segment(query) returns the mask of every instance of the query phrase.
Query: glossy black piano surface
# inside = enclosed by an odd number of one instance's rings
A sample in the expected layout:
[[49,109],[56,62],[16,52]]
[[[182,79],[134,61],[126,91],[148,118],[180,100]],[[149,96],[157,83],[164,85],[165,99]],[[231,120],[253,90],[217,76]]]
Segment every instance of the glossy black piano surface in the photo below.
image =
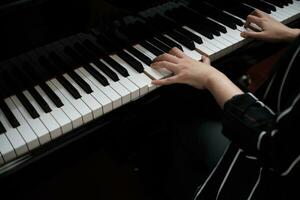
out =
[[[149,66],[156,56],[168,51],[173,47],[178,47],[191,57],[200,60],[202,54],[208,55],[218,67],[235,80],[242,74],[248,66],[280,49],[260,42],[255,42],[240,37],[245,18],[256,7],[268,13],[278,20],[292,26],[299,23],[300,2],[295,0],[279,1],[275,0],[211,1],[186,0],[170,1],[158,0],[146,1],[128,0],[124,1],[112,0],[75,0],[44,0],[36,1],[5,1],[0,4],[0,62],[0,175],[2,181],[26,179],[35,171],[39,173],[58,169],[59,165],[69,165],[96,151],[104,144],[106,151],[109,145],[117,145],[118,153],[122,152],[125,160],[136,153],[148,140],[153,141],[161,137],[167,138],[167,135],[155,137],[166,130],[165,117],[189,115],[193,109],[192,115],[206,114],[198,102],[204,103],[209,95],[184,86],[156,87],[151,84],[151,80],[169,76],[170,72],[153,70]],[[257,55],[257,49],[267,48],[272,50]]]

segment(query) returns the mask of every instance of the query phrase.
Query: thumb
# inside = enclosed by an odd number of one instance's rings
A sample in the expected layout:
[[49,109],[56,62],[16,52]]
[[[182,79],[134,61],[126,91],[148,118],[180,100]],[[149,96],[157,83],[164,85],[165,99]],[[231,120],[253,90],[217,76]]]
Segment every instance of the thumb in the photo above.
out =
[[247,38],[262,39],[264,38],[264,36],[263,32],[246,31],[242,32],[241,33],[241,37]]

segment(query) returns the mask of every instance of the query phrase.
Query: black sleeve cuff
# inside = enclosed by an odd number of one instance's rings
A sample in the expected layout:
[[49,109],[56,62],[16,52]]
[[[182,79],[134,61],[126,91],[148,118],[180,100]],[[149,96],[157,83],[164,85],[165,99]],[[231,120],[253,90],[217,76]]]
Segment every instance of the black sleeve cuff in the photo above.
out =
[[242,149],[252,155],[256,155],[258,151],[257,146],[258,139],[261,132],[270,130],[274,124],[274,115],[264,104],[260,102],[250,93],[235,96],[229,100],[224,104],[223,125],[223,134],[231,140]]

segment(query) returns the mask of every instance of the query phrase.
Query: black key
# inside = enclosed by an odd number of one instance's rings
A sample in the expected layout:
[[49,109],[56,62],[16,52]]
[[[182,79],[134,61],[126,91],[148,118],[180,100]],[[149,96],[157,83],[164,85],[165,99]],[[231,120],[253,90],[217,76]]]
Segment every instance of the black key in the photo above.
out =
[[247,16],[254,11],[254,9],[240,3],[236,2],[235,6],[231,7],[229,7],[226,9],[230,12],[231,12],[241,18],[245,20],[246,20]]
[[140,62],[126,52],[122,50],[123,51],[117,52],[117,55],[121,58],[126,62],[133,68],[138,72],[141,73],[144,71],[144,68],[141,62]]
[[194,42],[190,39],[181,34],[174,30],[170,31],[166,34],[172,37],[173,39],[187,47],[187,48],[191,50],[195,50],[195,46]]
[[95,62],[93,64],[104,73],[109,77],[115,82],[119,81],[119,79],[116,73],[114,72],[107,66],[103,63],[99,61]]
[[150,43],[146,41],[141,41],[143,42],[140,42],[141,47],[142,46],[153,54],[157,56],[158,56],[164,53],[164,52],[154,46]]
[[236,1],[231,1],[227,2],[223,1],[209,1],[209,3],[210,3],[216,7],[222,8],[224,10],[236,16],[245,20],[247,17],[254,9],[247,7],[249,6],[244,5],[240,2]]
[[98,60],[97,56],[83,46],[78,43],[77,42],[74,46],[79,53],[83,55],[83,57],[87,58],[91,62],[94,64],[103,72],[115,82],[119,80],[117,74],[104,64]]
[[127,70],[127,69],[122,66],[117,62],[115,60],[108,56],[104,56],[106,57],[103,57],[103,60],[106,62],[114,69],[118,72],[124,77],[128,77],[129,75],[128,71]]
[[176,47],[181,50],[183,51],[183,49],[181,45],[177,43],[172,40],[171,40],[163,35],[158,35],[160,36],[156,36],[157,39],[162,42],[171,47],[171,48]]
[[270,3],[281,8],[282,8],[286,5],[283,1],[277,0],[263,0]]
[[240,19],[230,15],[226,13],[222,12],[222,15],[223,13],[225,17],[226,16],[230,21],[231,19],[233,23],[239,26],[243,26],[244,24],[244,22]]
[[36,90],[35,88],[29,88],[28,91],[40,106],[46,114],[47,113],[48,113],[52,111],[48,104],[47,103],[43,98]]
[[56,94],[47,84],[43,83],[42,83],[39,85],[41,88],[45,93],[58,108],[62,107],[64,105],[60,99]]
[[86,63],[85,58],[83,58],[81,54],[80,54],[76,51],[68,46],[66,48],[65,46],[65,51],[67,55],[68,55],[83,66],[91,75],[103,85],[105,86],[109,85],[108,80],[101,74],[89,64],[84,64],[82,63]]
[[[102,56],[106,54],[103,48],[97,44],[93,42],[92,43],[89,39],[83,38],[82,38],[83,36],[79,37],[78,37],[81,41],[82,39],[82,43],[86,49],[87,48],[89,51],[93,52],[93,53],[96,57],[97,55],[102,57]],[[106,62],[113,68],[117,71],[123,76],[125,77],[129,76],[127,69],[126,69],[117,62],[110,57],[108,56],[104,56],[102,59]]]
[[150,66],[152,64],[152,60],[147,56],[142,53],[133,47],[129,46],[127,49],[128,51],[142,61],[146,64]]
[[226,32],[226,28],[218,24],[213,22],[200,14],[190,9],[188,9],[182,6],[180,6],[174,11],[167,12],[167,15],[173,19],[175,21],[183,25],[197,27],[197,30],[205,31],[215,35],[220,36],[220,32]]
[[217,21],[233,29],[237,29],[236,25],[242,26],[244,25],[243,21],[224,12],[223,11],[223,10],[213,6],[210,2],[205,2],[207,1],[202,2],[194,1],[189,5],[190,8],[195,9],[200,13],[204,13],[208,16]]
[[84,80],[66,64],[55,52],[51,52],[50,55],[50,57],[57,65],[62,67],[63,68],[68,69],[72,70],[67,73],[82,89],[88,94],[92,93],[93,92],[89,84]]
[[3,112],[6,117],[13,128],[17,128],[16,127],[20,126],[20,124],[14,115],[9,108],[5,102],[1,100],[0,103],[0,108]]
[[[17,97],[20,101],[24,107],[26,109],[33,119],[40,117],[39,116],[39,115],[35,109],[31,104],[29,101],[21,91],[16,94]],[[2,79],[6,81],[7,83],[11,83],[9,85],[10,88],[16,88],[18,87],[16,83],[19,82],[14,78],[15,77],[11,75],[6,71],[2,73]]]
[[181,33],[181,34],[189,38],[190,38],[199,44],[202,44],[203,43],[202,38],[195,34],[183,28],[180,28],[175,30]]
[[[227,33],[227,31],[225,27],[224,26],[217,23],[205,17],[206,18],[200,19],[203,20],[203,21],[200,21],[200,23],[204,23],[202,22],[204,21],[205,26],[208,26],[206,27],[210,28],[211,31],[221,32],[223,33]],[[212,33],[219,36],[221,34],[217,33]]]
[[69,72],[68,73],[68,74],[82,89],[88,94],[92,93],[93,91],[89,84],[85,82],[87,81],[85,81],[75,72],[73,71]]
[[104,86],[108,86],[109,84],[108,80],[100,73],[93,67],[89,65],[85,65],[87,66],[84,66],[84,70],[85,69],[100,83]]
[[[36,89],[32,87],[34,84],[32,80],[28,77],[27,78],[27,74],[22,71],[17,67],[15,67],[12,71],[13,73],[16,77],[19,82],[20,85],[26,85],[28,91],[40,106],[46,114],[52,111],[48,104],[47,103],[42,97],[36,90]],[[19,65],[17,66],[21,66],[23,64],[19,63],[18,63]]]
[[82,63],[86,63],[85,59],[76,51],[68,46],[66,48],[65,46],[65,51],[67,55],[68,55],[79,63],[83,64],[83,67],[97,80],[103,85],[105,86],[109,85],[109,83],[107,79],[95,69],[91,66],[88,64],[84,64]]
[[[202,25],[198,24],[188,24],[187,26],[197,32],[206,37],[210,39],[214,39],[213,33]],[[216,36],[216,33],[215,34]]]
[[204,1],[206,2],[201,2],[202,4],[200,5],[205,5],[217,10],[219,11],[213,14],[216,14],[217,17],[221,19],[225,19],[229,21],[230,22],[231,22],[240,26],[243,26],[244,25],[243,21],[224,12],[223,11],[223,10],[216,7],[208,2]]
[[[52,90],[48,85],[44,83],[44,82],[41,78],[41,77],[32,66],[30,66],[28,62],[24,62],[26,63],[23,63],[23,68],[27,73],[27,74],[31,75],[32,78],[40,82],[39,86],[40,86],[45,93],[57,107],[62,107],[63,105],[62,101],[59,98]],[[30,60],[30,62],[34,62],[36,61]],[[29,56],[28,59],[30,59]]]
[[[236,25],[238,23],[234,22],[238,19],[236,19],[231,16],[224,13],[219,9],[214,7],[210,4],[205,2],[195,1],[193,1],[187,6],[191,9],[195,10],[200,14],[202,14],[211,18],[233,29],[237,29]],[[243,25],[243,23],[240,19],[241,25]]]
[[170,47],[162,42],[155,38],[151,38],[147,40],[147,41],[161,50],[166,53],[170,51],[171,47]]
[[[233,22],[234,21],[228,18],[226,18],[226,15],[222,13],[217,13],[219,14],[215,14],[214,16],[211,16],[211,18],[229,27],[230,28],[235,30],[236,28],[237,30],[237,27],[235,23]],[[243,26],[243,23],[242,24]]]
[[[64,76],[61,75],[57,75],[59,76],[56,76],[56,78],[69,93],[76,99],[82,98],[81,97],[81,96],[79,92],[77,90]],[[45,57],[41,56],[39,59],[40,63],[44,66],[50,70],[53,70],[53,67],[49,61],[47,61]]]
[[70,69],[70,71],[66,73],[88,94],[92,93],[93,92],[89,84],[84,80],[75,72],[74,73],[73,69],[68,67],[68,66],[55,52],[51,52],[50,54],[50,58],[60,66],[64,68],[68,68]]
[[276,7],[265,2],[258,0],[244,0],[246,4],[250,4],[249,5],[264,11],[265,12],[270,14],[272,10],[273,11],[276,11]]
[[20,94],[16,94],[17,98],[19,99],[21,103],[28,112],[33,119],[35,119],[39,117],[40,116],[36,110],[32,105],[30,102],[23,93],[18,93]]
[[64,76],[60,75],[61,76],[57,76],[56,78],[69,93],[76,99],[82,98],[81,97],[81,96],[79,92],[77,90]]
[[6,132],[6,130],[1,121],[0,122],[0,134],[2,134]]

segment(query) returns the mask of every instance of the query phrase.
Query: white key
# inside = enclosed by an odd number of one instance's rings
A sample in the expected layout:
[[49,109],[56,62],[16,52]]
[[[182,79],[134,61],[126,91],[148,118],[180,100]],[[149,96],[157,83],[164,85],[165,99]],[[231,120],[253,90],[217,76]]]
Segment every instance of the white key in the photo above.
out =
[[214,51],[210,49],[203,44],[201,44],[195,43],[195,45],[196,49],[202,53],[203,54],[207,56],[212,56],[214,53]]
[[[277,11],[271,11],[271,13],[269,15],[275,19],[279,21],[283,21],[285,19],[284,16],[280,15]],[[251,7],[255,9],[256,8],[247,4],[245,5],[249,5],[247,6]],[[265,2],[265,3],[270,4],[269,2]]]
[[283,8],[280,8],[274,5],[276,8],[276,12],[282,16],[283,17],[283,21],[291,17],[290,16],[290,15],[285,12],[287,11]]
[[[131,99],[130,92],[121,84],[117,81],[118,82],[115,82],[104,73],[103,74],[106,78],[108,81],[110,85],[122,98],[122,104],[125,104],[131,101]],[[102,59],[100,59],[100,62],[104,63],[106,66],[111,68],[111,66],[106,62]],[[98,69],[97,69],[97,70],[101,71]],[[120,78],[119,75],[118,77]]]
[[181,45],[183,49],[183,52],[190,57],[196,60],[201,60],[202,58],[201,54],[198,52],[194,50],[191,50],[184,46],[184,45],[177,41],[173,38],[170,36],[166,34],[164,34],[164,36],[173,41]]
[[5,134],[0,134],[0,151],[2,155],[4,160],[6,161],[4,162],[8,162],[14,159],[15,157],[16,159],[16,154],[12,146],[7,138]]
[[50,141],[51,139],[49,132],[47,129],[40,120],[41,119],[35,118],[37,119],[33,119],[21,103],[18,98],[14,95],[15,96],[11,96],[11,99],[14,103],[17,108],[23,116],[27,122],[33,130],[38,137],[40,144],[44,144]]
[[284,20],[285,19],[284,16],[281,15],[275,11],[271,11],[270,16],[274,18],[275,19],[280,22]]
[[[123,60],[117,56],[114,58],[118,58],[117,60],[122,63],[123,67],[124,67],[132,74],[136,74],[136,76],[138,76],[133,79],[131,76],[130,80],[138,79],[139,80],[143,82],[148,84],[148,87],[144,90],[140,90],[140,95],[144,95],[149,92],[155,89],[157,87],[151,83],[151,79],[146,75],[142,73],[138,73],[130,66]],[[142,53],[147,56],[151,58],[152,59],[154,59],[156,56],[147,50],[143,47],[138,44],[133,46],[135,48]]]
[[47,81],[46,83],[60,99],[63,103],[65,105],[61,107],[61,108],[68,117],[71,120],[73,129],[74,129],[83,125],[83,120],[81,115],[80,114],[73,106],[64,96],[60,91],[60,90],[56,88],[54,84],[50,81]]
[[214,36],[215,40],[219,41],[221,43],[225,46],[225,48],[232,46],[232,44],[231,39],[228,39],[224,33],[220,33],[220,36]]
[[237,29],[241,32],[250,31],[254,31],[249,28],[245,28],[244,26],[237,26]]
[[123,50],[127,53],[133,57],[137,60],[141,62],[144,68],[144,72],[153,79],[157,80],[161,79],[165,77],[165,75],[154,69],[150,67],[146,64],[140,60],[135,56],[126,50]]
[[152,81],[147,75],[143,73],[139,73],[134,70],[131,66],[126,63],[126,62],[116,55],[112,55],[112,58],[117,62],[127,69],[127,70],[130,75],[129,80],[130,80],[136,84],[140,89],[140,96],[142,96],[146,94],[150,91],[151,91],[156,87],[152,85]]
[[296,11],[300,12],[300,1],[293,0],[293,4],[290,6],[293,7]]
[[220,37],[223,38],[230,43],[230,47],[231,46],[238,42],[235,38],[231,37],[229,33],[227,32],[226,34],[223,33],[222,32]]
[[61,85],[57,79],[52,79],[50,80],[61,93],[73,106],[80,114],[82,116],[83,122],[84,124],[89,122],[93,120],[93,116],[91,111],[85,104],[81,99],[77,99],[73,98],[73,96]]
[[156,55],[155,55],[140,45],[138,44],[137,44],[133,46],[135,48],[145,55],[147,56],[152,60],[156,58]]
[[240,36],[241,32],[237,29],[236,30],[229,28],[231,27],[227,27],[226,25],[224,25],[227,31],[229,36],[233,38],[239,42],[245,40],[245,38],[241,37],[241,34]]
[[285,6],[284,8],[288,14],[290,14],[289,18],[290,17],[291,17],[299,13],[297,12],[299,11],[295,10],[292,6]]
[[211,40],[203,35],[202,35],[196,31],[191,28],[187,26],[183,26],[183,28],[195,34],[196,35],[200,36],[202,38],[203,42],[205,42],[207,47],[216,53],[216,52],[220,52],[218,51],[222,50],[222,47],[220,47],[212,42],[212,40]]
[[9,123],[9,122],[2,111],[1,109],[0,112],[0,121],[1,121],[3,125],[6,130],[6,132],[5,134],[9,140],[15,151],[18,157],[28,152],[28,150],[27,146],[25,142],[20,134],[17,129],[13,128]]
[[93,91],[91,94],[102,106],[102,109],[104,114],[109,112],[111,111],[113,107],[112,105],[112,101],[95,86],[92,81],[89,80],[81,71],[81,70],[85,70],[85,69],[81,67],[75,70],[78,75],[89,84]]
[[205,42],[206,46],[207,46],[215,52],[214,54],[209,57],[211,58],[209,59],[214,60],[223,55],[224,55],[224,51],[222,50],[226,49],[225,45],[221,43],[214,38],[215,39],[210,39],[201,34],[186,26],[184,26],[182,27],[189,31],[194,33],[202,38],[203,42]]
[[[130,92],[130,96],[132,100],[134,100],[138,98],[139,96],[139,89],[134,83],[129,80],[130,75],[127,77],[126,78],[121,75],[118,71],[108,65],[112,71],[114,71],[118,76],[120,80],[118,82]],[[113,59],[114,59],[113,56],[109,56]]]
[[61,108],[57,108],[56,106],[52,101],[45,93],[40,87],[41,86],[35,86],[35,88],[37,91],[43,98],[47,103],[51,109],[52,110],[50,113],[59,125],[61,129],[63,134],[64,134],[71,131],[72,129],[72,122],[64,112]]
[[104,86],[100,83],[90,74],[84,68],[80,68],[80,70],[95,86],[112,101],[112,105],[113,109],[115,109],[121,106],[122,104],[121,96],[114,91],[108,84],[108,86]]
[[226,28],[227,32],[227,33],[223,35],[226,36],[226,39],[231,42],[232,46],[231,45],[231,50],[235,50],[235,49],[244,45],[248,40],[247,40],[244,38],[240,36],[241,31],[235,30],[217,21],[213,19],[210,19],[213,21],[221,25]]
[[37,136],[24,118],[10,98],[7,98],[4,100],[7,105],[16,118],[20,124],[21,125],[17,127],[17,129],[22,136],[26,143],[29,150],[32,150],[40,146],[40,144]]
[[31,104],[36,110],[40,116],[39,118],[44,125],[48,130],[50,133],[51,138],[53,139],[57,138],[62,135],[62,133],[59,125],[54,118],[53,118],[51,114],[47,113],[45,113],[39,105],[34,99],[30,93],[27,90],[22,93],[27,97],[27,98]]
[[128,77],[131,82],[132,82],[139,88],[141,96],[151,91],[156,87],[151,84],[151,79],[149,78],[145,78],[145,74],[143,73],[139,73],[132,68],[131,66],[118,56],[116,55],[111,55],[112,60],[113,59],[125,68],[126,68],[130,76]]
[[86,93],[69,75],[65,74],[64,74],[64,76],[77,90],[81,96],[81,99],[89,108],[93,115],[94,120],[96,118],[97,118],[103,114],[102,107],[100,103],[94,99],[94,97],[89,94],[86,94]]

